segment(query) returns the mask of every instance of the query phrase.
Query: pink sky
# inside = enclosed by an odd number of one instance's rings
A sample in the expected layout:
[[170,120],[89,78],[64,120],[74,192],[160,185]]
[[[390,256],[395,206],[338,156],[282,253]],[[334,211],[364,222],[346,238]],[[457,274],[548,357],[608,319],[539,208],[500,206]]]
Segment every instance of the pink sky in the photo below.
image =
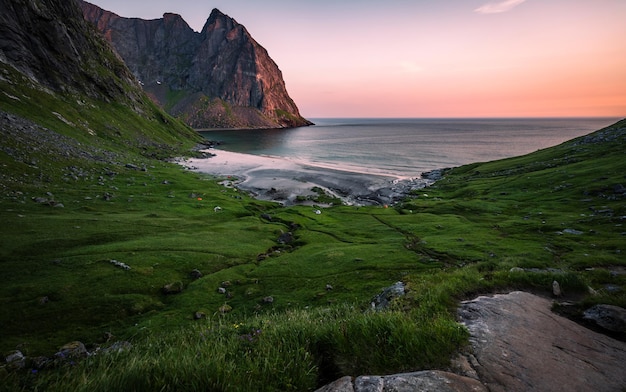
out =
[[127,0],[91,0],[95,4],[123,16],[149,19],[160,18],[164,12],[180,13],[194,30],[200,31],[212,8],[218,8],[244,25],[255,39],[266,48],[283,73],[288,91],[305,117],[460,117],[626,116],[626,0],[389,0],[384,2],[375,0],[301,0],[216,0],[212,1],[180,0],[131,1]]

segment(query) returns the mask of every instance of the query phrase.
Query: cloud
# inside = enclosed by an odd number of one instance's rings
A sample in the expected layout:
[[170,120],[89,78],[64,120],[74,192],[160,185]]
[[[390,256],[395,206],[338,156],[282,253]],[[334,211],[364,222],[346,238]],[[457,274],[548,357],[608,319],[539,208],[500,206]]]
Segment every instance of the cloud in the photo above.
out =
[[504,1],[488,3],[474,10],[475,12],[483,14],[488,14],[501,13],[506,12],[521,4],[527,0],[506,0]]

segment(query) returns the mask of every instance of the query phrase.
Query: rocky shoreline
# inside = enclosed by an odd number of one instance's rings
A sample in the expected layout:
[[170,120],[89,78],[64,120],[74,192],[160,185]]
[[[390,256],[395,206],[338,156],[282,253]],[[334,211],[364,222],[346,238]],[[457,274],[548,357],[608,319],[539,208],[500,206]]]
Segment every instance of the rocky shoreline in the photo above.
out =
[[284,205],[305,204],[325,205],[329,202],[320,201],[320,189],[324,195],[323,199],[336,199],[347,205],[363,206],[368,205],[390,206],[402,200],[413,191],[425,188],[441,177],[443,170],[434,170],[413,178],[402,178],[381,174],[346,170],[290,160],[285,158],[250,155],[215,149],[204,150],[205,158],[192,158],[177,162],[191,170],[227,178],[226,184],[248,192],[258,199],[274,201]]

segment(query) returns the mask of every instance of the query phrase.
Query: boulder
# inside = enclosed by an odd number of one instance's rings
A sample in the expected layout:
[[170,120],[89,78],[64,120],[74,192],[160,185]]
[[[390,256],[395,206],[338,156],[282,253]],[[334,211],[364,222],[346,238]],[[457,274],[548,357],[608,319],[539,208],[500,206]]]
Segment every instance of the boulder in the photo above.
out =
[[584,313],[583,318],[590,321],[607,330],[620,333],[626,333],[626,309],[617,306],[600,304],[587,309]]
[[381,293],[374,297],[371,301],[371,306],[373,310],[383,310],[389,307],[392,301],[397,298],[403,296],[405,293],[405,286],[403,282],[399,281],[393,285],[384,289]]
[[5,360],[9,368],[15,370],[19,369],[23,369],[25,367],[26,359],[22,352],[18,350],[14,350],[5,356]]
[[197,269],[195,269],[190,272],[189,276],[192,280],[196,280],[201,278],[204,275]]
[[59,350],[55,355],[57,358],[66,359],[76,359],[86,357],[88,356],[88,352],[85,346],[82,342],[78,341],[73,341],[62,346]]
[[484,385],[492,392],[553,391],[620,391],[626,386],[626,373],[623,368],[626,361],[626,343],[592,331],[568,319],[551,312],[552,301],[525,292],[513,292],[505,295],[485,296],[462,303],[458,311],[459,318],[469,330],[471,347],[476,361],[475,369]]

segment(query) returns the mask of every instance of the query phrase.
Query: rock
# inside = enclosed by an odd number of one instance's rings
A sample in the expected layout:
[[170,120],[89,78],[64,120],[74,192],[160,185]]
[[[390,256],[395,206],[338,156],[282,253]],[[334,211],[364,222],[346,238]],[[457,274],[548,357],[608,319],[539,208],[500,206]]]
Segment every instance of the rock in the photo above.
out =
[[272,296],[268,296],[263,298],[262,302],[266,304],[270,304],[274,302],[274,298]]
[[575,235],[582,235],[583,233],[583,232],[578,230],[572,229],[565,229],[564,228],[563,233]]
[[518,267],[514,267],[510,269],[509,272],[514,273],[524,272],[526,271],[522,268]]
[[288,233],[282,233],[277,240],[278,243],[281,244],[288,244],[292,242],[293,242],[294,238],[292,233],[290,232],[286,232]]
[[[109,41],[133,72],[144,88],[161,107],[168,107],[171,114],[182,119],[194,128],[247,128],[252,127],[277,128],[310,125],[310,122],[301,117],[297,107],[287,92],[281,71],[266,51],[251,36],[244,26],[216,9],[212,11],[201,32],[195,32],[178,14],[166,13],[161,19],[147,20],[136,18],[124,18],[81,0],[80,5],[86,20],[90,21]],[[176,91],[180,97],[176,102],[168,101],[168,91]]]
[[204,275],[197,269],[195,269],[190,272],[189,276],[192,280],[196,280],[201,278]]
[[230,312],[231,310],[232,312],[232,306],[228,305],[229,304],[225,304],[221,306],[220,305],[219,309],[218,309],[221,314],[225,314]]
[[9,368],[15,370],[19,369],[23,369],[26,365],[26,358],[21,351],[17,350],[11,352],[5,356],[5,360]]
[[440,371],[418,371],[420,372],[398,374],[386,376],[360,376],[355,379],[353,384],[351,377],[346,376],[317,390],[316,392],[381,392],[385,391],[404,392],[485,392],[489,390],[477,380],[451,373]]
[[85,357],[89,356],[85,346],[82,342],[78,341],[73,341],[62,346],[59,350],[54,356],[61,359],[76,359]]
[[625,333],[626,331],[626,309],[617,306],[600,304],[585,310],[583,317],[585,319],[593,322],[599,326],[612,332]]
[[371,300],[371,305],[373,310],[383,310],[389,307],[392,301],[397,298],[403,296],[405,293],[405,286],[403,282],[400,281],[385,289]]
[[162,290],[162,293],[167,295],[176,294],[182,292],[184,287],[182,282],[173,282],[162,287],[161,292]]
[[327,291],[331,291],[335,288],[332,285],[328,284],[327,283],[325,288]]
[[126,341],[117,341],[112,344],[112,345],[101,350],[102,354],[115,354],[124,352],[129,351],[132,349],[132,345],[130,342]]
[[323,387],[316,390],[315,392],[354,392],[355,390],[352,381],[352,377],[348,376],[345,376]]
[[222,287],[219,287],[218,289],[218,293],[220,294],[224,294],[226,293],[226,289]]
[[194,313],[194,320],[198,320],[206,318],[206,313],[205,313],[201,311],[198,311]]
[[626,374],[623,370],[623,365],[626,361],[626,343],[592,331],[570,320],[550,312],[551,301],[528,293],[514,292],[490,297],[479,297],[475,300],[463,302],[458,311],[459,318],[469,329],[471,347],[478,364],[475,368],[481,380],[491,392],[506,391],[510,392],[529,391],[621,391],[626,384]]
[[261,215],[261,218],[264,219],[268,221],[272,221],[272,219],[271,215],[265,213]]
[[552,291],[554,296],[559,297],[563,294],[562,293],[559,283],[555,279],[552,283]]

